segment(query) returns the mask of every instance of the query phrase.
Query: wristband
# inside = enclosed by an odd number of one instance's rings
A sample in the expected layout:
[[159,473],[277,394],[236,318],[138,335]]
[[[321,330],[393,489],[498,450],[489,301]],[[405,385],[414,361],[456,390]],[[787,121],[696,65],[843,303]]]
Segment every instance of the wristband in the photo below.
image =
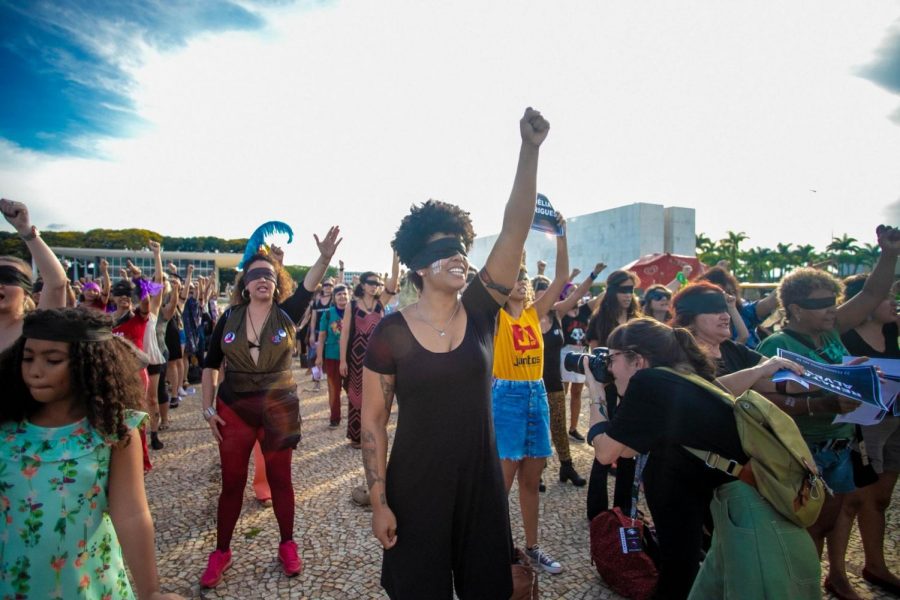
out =
[[593,439],[598,435],[606,433],[610,425],[609,421],[601,421],[591,426],[587,434],[587,443],[592,446]]
[[589,279],[592,281],[596,279],[597,275],[592,270],[589,275]]
[[210,406],[203,409],[202,413],[205,420],[208,421],[213,417],[217,415],[217,412],[215,408]]
[[687,283],[687,279],[683,272],[679,272],[676,276],[676,280],[680,282],[681,284],[685,284]]

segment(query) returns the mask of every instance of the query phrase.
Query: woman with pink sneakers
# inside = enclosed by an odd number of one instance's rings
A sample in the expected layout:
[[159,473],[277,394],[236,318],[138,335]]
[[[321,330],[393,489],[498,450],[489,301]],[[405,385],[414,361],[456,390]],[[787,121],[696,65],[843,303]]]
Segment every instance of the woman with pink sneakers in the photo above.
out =
[[[297,576],[303,568],[293,537],[295,498],[291,475],[292,452],[300,440],[299,401],[292,372],[293,352],[296,341],[294,326],[302,317],[339,243],[339,227],[332,227],[322,241],[315,237],[321,255],[307,274],[302,285],[292,295],[293,283],[282,265],[282,253],[274,247],[272,253],[256,253],[244,263],[244,271],[236,282],[231,306],[218,321],[212,335],[202,377],[202,398],[203,414],[219,447],[222,476],[222,488],[217,509],[217,548],[209,555],[207,567],[201,578],[201,587],[216,587],[232,561],[230,543],[241,509],[248,472],[248,464],[255,442],[260,442],[280,535],[278,557],[287,576]],[[224,380],[219,386],[219,368],[225,362]]]

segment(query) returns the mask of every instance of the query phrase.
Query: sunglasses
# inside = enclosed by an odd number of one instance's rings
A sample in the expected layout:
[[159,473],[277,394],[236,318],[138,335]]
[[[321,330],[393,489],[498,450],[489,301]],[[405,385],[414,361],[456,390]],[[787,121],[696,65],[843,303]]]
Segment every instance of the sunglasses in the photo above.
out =
[[365,285],[369,285],[379,287],[384,285],[383,282],[374,280],[368,280],[363,282]]

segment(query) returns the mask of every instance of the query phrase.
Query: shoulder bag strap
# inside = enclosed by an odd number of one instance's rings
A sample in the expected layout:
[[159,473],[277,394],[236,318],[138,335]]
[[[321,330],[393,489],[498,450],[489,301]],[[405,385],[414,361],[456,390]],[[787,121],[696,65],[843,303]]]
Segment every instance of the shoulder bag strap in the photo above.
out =
[[[701,450],[683,445],[684,449],[704,462],[706,466],[723,472],[737,478],[743,469],[743,465],[732,459],[726,458],[712,451]],[[719,397],[733,407],[734,401],[732,396],[710,382],[695,374],[683,373],[668,367],[657,367],[687,380]]]

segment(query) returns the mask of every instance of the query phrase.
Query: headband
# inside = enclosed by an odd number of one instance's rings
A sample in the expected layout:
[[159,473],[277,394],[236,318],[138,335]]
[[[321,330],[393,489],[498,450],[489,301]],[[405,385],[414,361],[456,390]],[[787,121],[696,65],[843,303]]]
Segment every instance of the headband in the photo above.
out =
[[693,315],[706,314],[716,314],[728,312],[728,307],[724,293],[713,292],[709,293],[692,294],[679,298],[675,305],[675,310],[676,314],[689,314]]
[[26,293],[31,293],[33,288],[31,277],[17,268],[9,265],[0,265],[0,284],[16,286],[23,288]]
[[57,319],[50,321],[40,321],[26,319],[23,325],[22,337],[29,339],[34,339],[72,343],[105,341],[111,339],[113,335],[109,324],[97,325],[85,322],[73,322],[66,319]]
[[818,298],[806,298],[793,303],[800,307],[809,310],[813,310],[829,308],[836,305],[836,296],[828,296],[830,297]]
[[440,238],[429,243],[406,264],[413,270],[422,268],[427,266],[438,260],[451,257],[458,253],[467,257],[466,249],[462,241],[457,237]]
[[96,283],[92,281],[87,281],[89,282],[84,283],[82,287],[83,292],[84,291],[91,290],[100,291],[100,286]]
[[259,279],[264,279],[277,284],[276,276],[273,270],[262,267],[251,269],[244,274],[244,282],[250,282]]

